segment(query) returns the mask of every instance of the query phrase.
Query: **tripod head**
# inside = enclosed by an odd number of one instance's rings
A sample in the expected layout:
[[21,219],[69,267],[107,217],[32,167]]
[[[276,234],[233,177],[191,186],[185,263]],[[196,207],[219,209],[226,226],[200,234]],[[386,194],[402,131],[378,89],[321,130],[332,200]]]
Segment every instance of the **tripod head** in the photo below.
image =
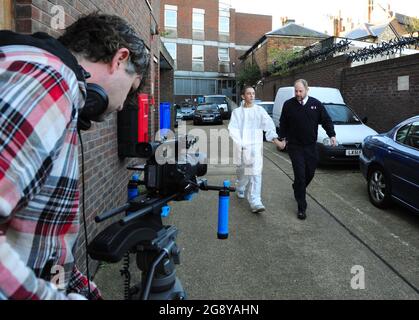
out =
[[[138,156],[147,159],[145,165],[130,166],[129,170],[142,171],[145,179],[137,183],[146,187],[147,193],[133,197],[123,206],[113,209],[95,218],[97,224],[125,212],[125,216],[112,224],[99,234],[88,246],[88,253],[93,259],[112,263],[118,262],[129,253],[137,253],[137,265],[143,272],[143,283],[137,288],[143,299],[149,299],[151,288],[169,292],[163,299],[177,297],[183,290],[175,275],[174,264],[180,264],[179,251],[175,243],[177,229],[172,226],[164,226],[162,222],[162,215],[166,216],[170,210],[168,203],[172,201],[179,201],[190,200],[192,195],[202,190],[207,191],[219,191],[220,198],[219,223],[218,237],[225,240],[228,236],[228,201],[229,193],[236,191],[227,182],[222,186],[209,186],[206,180],[197,178],[206,175],[207,169],[205,156],[198,153],[190,154],[186,151],[198,140],[185,137],[183,153],[178,140],[167,141],[162,143],[144,143],[137,146]],[[177,294],[173,294],[174,287],[178,287]],[[160,281],[156,280],[156,271]],[[175,154],[174,161],[170,156]],[[171,288],[166,291],[161,288]]]

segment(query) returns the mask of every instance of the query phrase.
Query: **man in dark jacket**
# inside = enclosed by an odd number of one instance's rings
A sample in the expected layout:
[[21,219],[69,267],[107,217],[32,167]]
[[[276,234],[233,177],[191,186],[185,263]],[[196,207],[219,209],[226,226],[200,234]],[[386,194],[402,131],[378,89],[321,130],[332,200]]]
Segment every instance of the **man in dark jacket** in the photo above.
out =
[[295,82],[295,97],[285,102],[282,111],[280,122],[280,138],[282,142],[282,149],[288,144],[288,152],[292,162],[294,174],[294,182],[293,186],[295,198],[298,204],[298,218],[302,220],[306,219],[306,211],[307,207],[306,196],[306,189],[314,177],[316,167],[317,167],[318,158],[316,146],[318,131],[318,124],[322,125],[330,139],[330,145],[336,146],[336,136],[333,123],[322,103],[316,99],[308,96],[308,85],[306,80],[300,79]]

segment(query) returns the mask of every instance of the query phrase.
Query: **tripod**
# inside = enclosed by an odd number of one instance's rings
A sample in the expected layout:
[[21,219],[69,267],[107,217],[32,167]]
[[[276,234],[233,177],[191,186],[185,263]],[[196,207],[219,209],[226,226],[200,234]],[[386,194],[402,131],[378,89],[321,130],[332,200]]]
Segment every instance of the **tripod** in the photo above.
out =
[[[176,227],[163,227],[158,233],[158,237],[153,240],[137,246],[136,259],[137,266],[142,272],[142,278],[140,283],[131,288],[129,282],[126,283],[126,289],[130,293],[126,298],[135,300],[139,299],[144,300],[182,300],[186,299],[186,294],[179,279],[176,275],[175,265],[180,265],[180,252],[175,242],[178,231]],[[129,276],[126,269],[121,272]]]

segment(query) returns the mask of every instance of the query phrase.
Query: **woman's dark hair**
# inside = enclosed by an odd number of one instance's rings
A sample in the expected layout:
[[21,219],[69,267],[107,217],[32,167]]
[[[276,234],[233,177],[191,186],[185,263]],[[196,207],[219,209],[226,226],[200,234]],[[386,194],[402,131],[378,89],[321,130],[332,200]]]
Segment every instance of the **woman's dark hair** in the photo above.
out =
[[75,54],[80,55],[89,61],[109,63],[113,58],[118,50],[122,48],[127,48],[130,52],[130,57],[127,72],[131,74],[137,73],[144,78],[148,72],[150,57],[149,51],[146,47],[143,40],[141,40],[133,28],[123,19],[117,16],[97,13],[92,13],[79,19],[67,28],[62,36],[58,40]]
[[255,90],[256,89],[252,86],[248,85],[246,86],[242,89],[242,90],[241,94],[244,95],[245,95],[247,89],[251,89]]

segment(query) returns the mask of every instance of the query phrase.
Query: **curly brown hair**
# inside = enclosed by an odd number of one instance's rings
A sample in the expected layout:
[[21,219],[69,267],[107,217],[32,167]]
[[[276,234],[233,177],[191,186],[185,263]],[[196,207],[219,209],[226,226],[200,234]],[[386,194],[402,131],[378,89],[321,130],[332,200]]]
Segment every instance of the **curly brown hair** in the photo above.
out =
[[131,74],[137,73],[144,78],[148,70],[150,61],[150,56],[149,51],[146,47],[143,40],[139,38],[133,27],[128,24],[125,20],[118,16],[105,14],[100,14],[96,12],[82,17],[67,28],[64,33],[58,40],[65,46],[73,52],[93,62],[100,62],[109,63],[113,58],[118,50],[122,48],[127,48],[130,52],[130,62],[127,71]]

